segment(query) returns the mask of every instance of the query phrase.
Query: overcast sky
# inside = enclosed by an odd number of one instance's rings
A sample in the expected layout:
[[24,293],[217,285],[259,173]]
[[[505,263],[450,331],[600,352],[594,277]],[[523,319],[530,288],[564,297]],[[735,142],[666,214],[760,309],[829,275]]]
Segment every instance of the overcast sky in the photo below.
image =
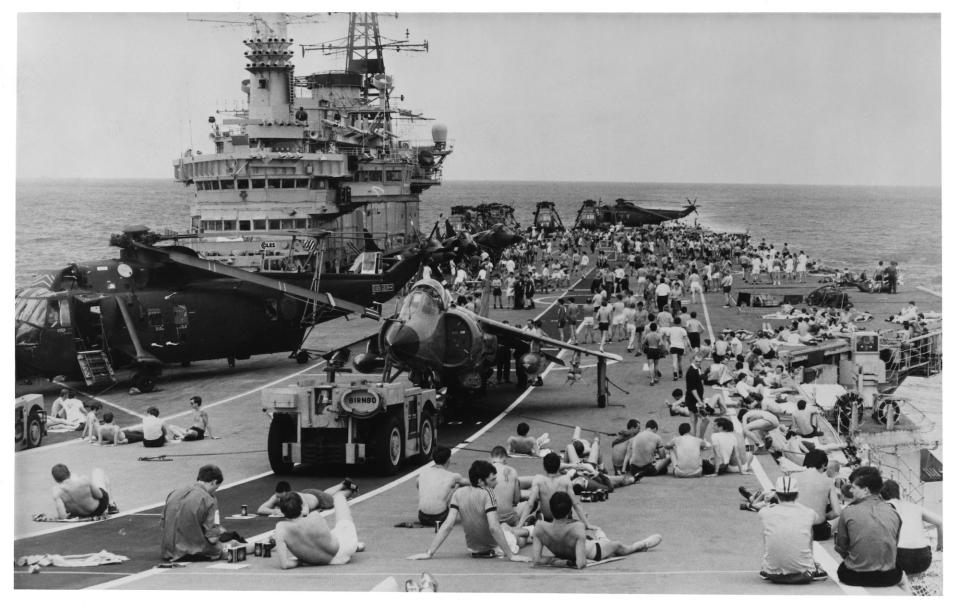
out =
[[[399,19],[381,17],[384,36],[430,40],[429,54],[389,54],[385,59],[406,107],[421,111],[447,125],[456,152],[445,164],[445,179],[938,185],[941,179],[940,68],[940,17],[921,14],[852,15],[830,14],[400,14]],[[18,177],[172,177],[171,160],[187,147],[209,148],[206,120],[216,109],[240,103],[247,28],[189,21],[186,14],[46,14],[18,15],[17,153]],[[320,22],[289,27],[297,43],[326,41],[346,34],[346,16],[321,14]],[[342,61],[313,54],[301,59],[297,47],[296,74],[342,68]],[[192,14],[213,19],[239,19],[241,14]]]

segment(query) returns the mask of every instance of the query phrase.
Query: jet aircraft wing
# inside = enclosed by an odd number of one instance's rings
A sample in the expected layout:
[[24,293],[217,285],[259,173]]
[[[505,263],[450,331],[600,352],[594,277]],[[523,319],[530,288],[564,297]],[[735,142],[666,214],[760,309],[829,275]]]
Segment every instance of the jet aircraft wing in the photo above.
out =
[[538,336],[501,322],[465,311],[473,315],[484,330],[498,336],[505,336],[512,340],[528,343],[538,341],[543,345],[548,345],[613,361],[623,361],[623,357],[615,354],[597,351],[557,340],[546,336]]
[[345,315],[352,313],[366,314],[376,320],[380,315],[375,310],[344,300],[336,298],[329,293],[315,292],[309,289],[220,263],[216,261],[204,259],[177,251],[170,251],[134,242],[137,249],[160,259],[230,278],[271,289],[307,300],[314,300],[326,304]]

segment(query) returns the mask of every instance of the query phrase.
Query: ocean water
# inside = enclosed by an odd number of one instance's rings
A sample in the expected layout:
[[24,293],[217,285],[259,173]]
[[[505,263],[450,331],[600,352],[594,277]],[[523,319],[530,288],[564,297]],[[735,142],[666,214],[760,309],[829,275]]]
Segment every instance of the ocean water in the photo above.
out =
[[[525,227],[531,224],[536,201],[554,201],[564,223],[572,225],[581,202],[589,198],[611,203],[619,197],[644,205],[682,208],[687,198],[697,198],[698,211],[686,219],[716,230],[749,232],[753,238],[805,250],[813,259],[830,265],[872,270],[878,261],[898,260],[907,285],[921,285],[939,291],[942,285],[941,194],[939,187],[868,187],[769,185],[546,182],[449,181],[422,194],[421,227],[427,233],[439,216],[448,214],[451,206],[495,202],[514,205],[516,218]],[[109,236],[130,224],[143,224],[155,229],[187,230],[192,192],[171,179],[107,180],[18,180],[16,198],[16,286],[21,287],[40,271],[57,268],[68,263],[116,256],[116,250],[108,245]]]

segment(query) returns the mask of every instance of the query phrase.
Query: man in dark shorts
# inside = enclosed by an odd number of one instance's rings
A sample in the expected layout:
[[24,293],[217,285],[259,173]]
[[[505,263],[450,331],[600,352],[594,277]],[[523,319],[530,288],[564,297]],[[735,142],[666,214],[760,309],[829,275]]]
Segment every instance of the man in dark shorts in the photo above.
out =
[[582,522],[572,519],[573,500],[566,492],[558,491],[551,496],[549,503],[553,521],[537,521],[533,533],[533,563],[537,565],[552,564],[553,558],[543,556],[545,549],[559,560],[565,561],[566,565],[580,569],[584,568],[588,561],[598,562],[616,556],[624,556],[654,548],[663,540],[659,534],[653,534],[642,540],[629,545],[609,539],[600,528],[588,529]]
[[183,441],[203,440],[204,438],[217,439],[212,433],[207,412],[201,408],[202,400],[201,396],[193,396],[190,400],[190,406],[193,412],[193,421],[191,426],[187,429],[182,438]]
[[701,416],[701,410],[705,408],[704,395],[704,386],[702,373],[700,369],[702,361],[702,357],[697,352],[694,356],[685,374],[685,384],[686,390],[685,397],[685,401],[691,417],[691,426],[694,432],[702,439],[708,423],[705,418],[698,431],[698,422]]
[[97,517],[118,512],[116,505],[111,504],[109,494],[109,482],[104,472],[98,468],[93,469],[90,478],[84,477],[73,477],[65,464],[56,464],[51,468],[51,473],[56,483],[52,490],[57,519],[66,519],[74,517]]
[[632,474],[636,480],[646,476],[654,476],[666,473],[670,460],[666,455],[661,437],[658,433],[658,423],[654,420],[648,420],[645,425],[645,429],[637,434],[628,444],[627,451],[622,464],[622,472]]

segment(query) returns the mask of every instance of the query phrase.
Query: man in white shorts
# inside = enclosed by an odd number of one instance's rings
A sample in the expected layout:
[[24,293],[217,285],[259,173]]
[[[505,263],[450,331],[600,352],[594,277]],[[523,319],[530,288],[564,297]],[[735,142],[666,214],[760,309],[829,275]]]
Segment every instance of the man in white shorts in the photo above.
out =
[[335,526],[331,530],[322,515],[315,511],[302,518],[302,497],[294,492],[287,492],[280,497],[279,506],[287,520],[277,523],[274,533],[278,561],[282,569],[290,569],[302,564],[307,565],[342,565],[348,563],[352,555],[361,549],[352,515],[343,492],[339,492],[333,495],[335,519]]

